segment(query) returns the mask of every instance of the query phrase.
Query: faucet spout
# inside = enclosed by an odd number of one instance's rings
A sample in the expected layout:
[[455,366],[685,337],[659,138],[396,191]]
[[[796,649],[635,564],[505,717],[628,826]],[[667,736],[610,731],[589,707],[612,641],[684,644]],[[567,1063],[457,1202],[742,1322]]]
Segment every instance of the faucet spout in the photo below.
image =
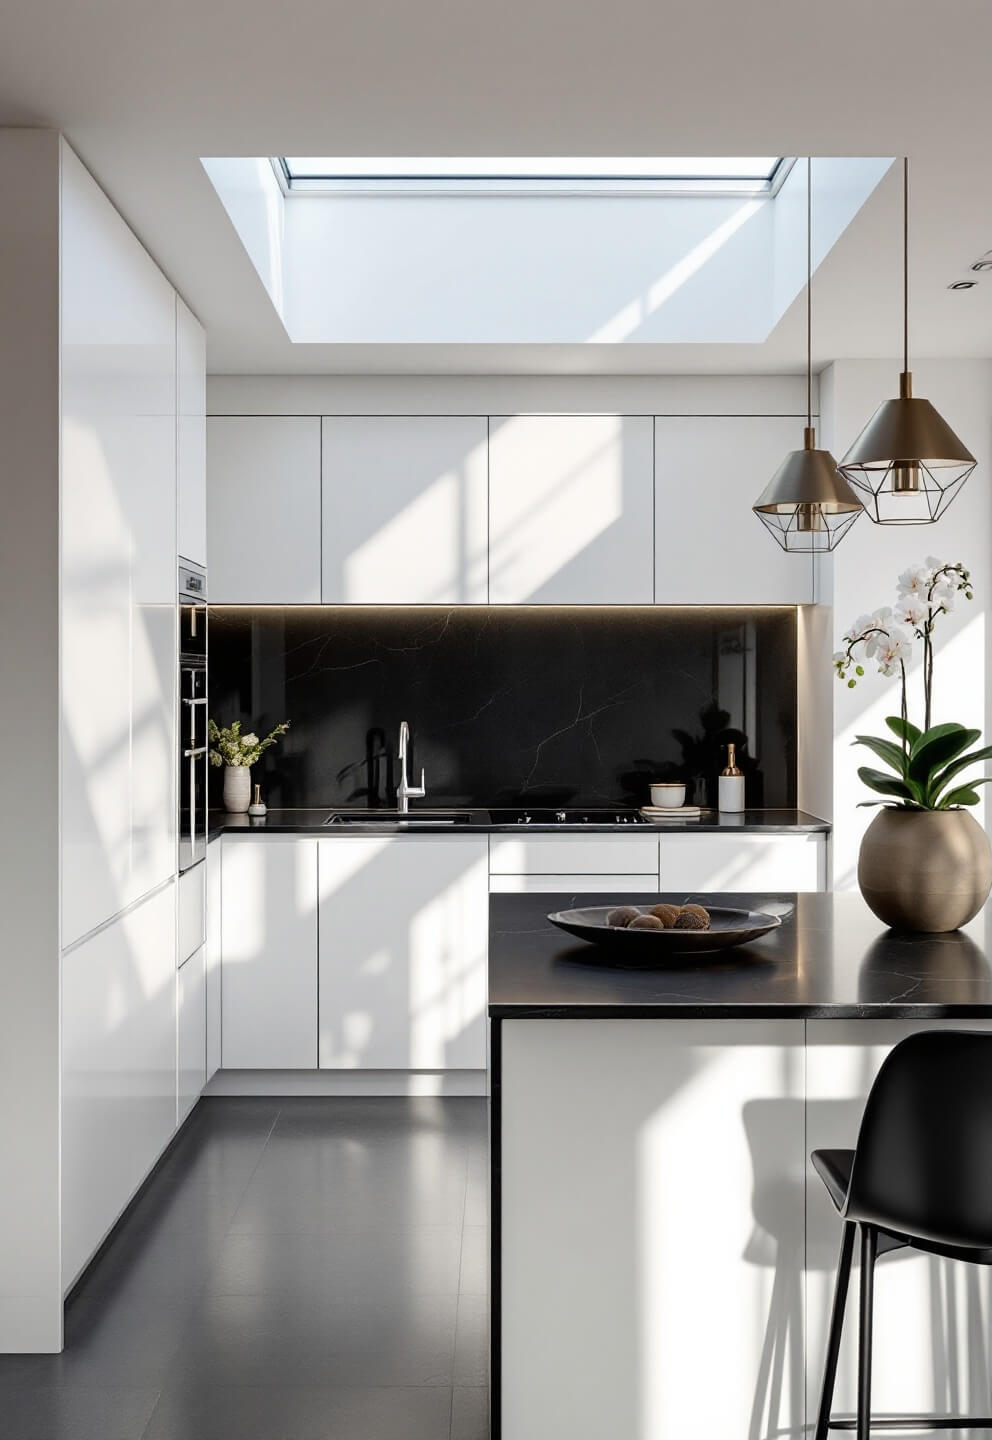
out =
[[425,772],[422,768],[420,786],[414,786],[409,783],[407,771],[407,759],[410,737],[409,725],[405,719],[400,722],[397,756],[400,762],[400,779],[397,791],[397,804],[400,814],[409,813],[409,798],[424,798],[426,794]]

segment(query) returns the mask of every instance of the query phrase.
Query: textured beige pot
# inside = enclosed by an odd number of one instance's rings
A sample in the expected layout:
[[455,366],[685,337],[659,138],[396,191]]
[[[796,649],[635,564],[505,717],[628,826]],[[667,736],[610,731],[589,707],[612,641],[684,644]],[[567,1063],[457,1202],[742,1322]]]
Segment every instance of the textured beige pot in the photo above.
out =
[[939,811],[916,811],[881,808],[862,839],[857,876],[864,899],[878,918],[896,930],[932,933],[953,931],[975,916],[987,899],[992,888],[992,852],[987,834],[966,809]]

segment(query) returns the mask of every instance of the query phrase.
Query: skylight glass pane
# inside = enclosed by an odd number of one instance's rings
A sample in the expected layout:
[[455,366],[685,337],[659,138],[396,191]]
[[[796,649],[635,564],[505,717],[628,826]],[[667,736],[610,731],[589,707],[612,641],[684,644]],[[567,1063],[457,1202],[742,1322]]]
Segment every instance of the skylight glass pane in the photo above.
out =
[[283,159],[290,180],[393,180],[444,179],[455,180],[488,179],[496,180],[613,179],[750,181],[760,185],[769,183],[782,157],[305,157],[289,156]]

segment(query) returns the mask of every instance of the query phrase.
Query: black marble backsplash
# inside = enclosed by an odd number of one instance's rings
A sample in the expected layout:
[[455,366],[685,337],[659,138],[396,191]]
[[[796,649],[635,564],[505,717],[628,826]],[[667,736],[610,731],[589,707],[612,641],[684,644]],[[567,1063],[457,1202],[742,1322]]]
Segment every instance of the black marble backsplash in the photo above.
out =
[[[646,802],[651,779],[686,779],[697,802],[713,803],[726,740],[736,740],[749,806],[790,807],[796,804],[796,611],[788,607],[211,607],[209,635],[210,714],[222,726],[237,718],[262,735],[283,718],[291,720],[291,732],[265,755],[253,773],[270,807],[392,805],[399,773],[395,755],[400,720],[412,727],[410,782],[426,767],[428,798],[417,804],[534,805],[602,805]],[[212,769],[212,803],[219,804],[221,772]]]

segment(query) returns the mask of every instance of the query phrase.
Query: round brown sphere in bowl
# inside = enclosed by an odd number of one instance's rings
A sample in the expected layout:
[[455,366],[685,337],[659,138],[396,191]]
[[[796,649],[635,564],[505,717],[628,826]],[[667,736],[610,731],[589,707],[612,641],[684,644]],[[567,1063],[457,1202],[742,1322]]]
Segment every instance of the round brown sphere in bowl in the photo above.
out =
[[672,928],[680,912],[680,906],[662,902],[654,907],[648,912],[660,920],[664,928]]
[[681,930],[704,931],[710,929],[710,920],[708,914],[703,917],[684,907],[676,920],[673,928]]
[[639,916],[631,922],[628,928],[632,929],[643,930],[661,931],[666,928],[657,916],[650,914],[637,915]]
[[625,928],[631,925],[633,921],[640,917],[640,910],[630,905],[617,907],[607,913],[607,926],[615,928]]
[[689,914],[694,916],[705,923],[702,928],[706,929],[710,928],[710,914],[702,905],[691,903],[681,907],[681,915]]

